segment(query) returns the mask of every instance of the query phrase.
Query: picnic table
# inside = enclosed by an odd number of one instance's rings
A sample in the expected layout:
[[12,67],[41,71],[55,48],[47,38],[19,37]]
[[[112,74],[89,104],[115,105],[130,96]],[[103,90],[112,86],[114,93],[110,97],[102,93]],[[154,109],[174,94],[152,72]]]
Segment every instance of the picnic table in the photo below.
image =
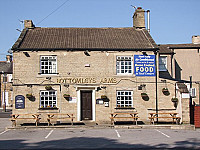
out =
[[138,113],[136,112],[131,112],[133,111],[129,112],[118,112],[110,113],[111,117],[110,115],[111,123],[111,125],[114,125],[115,120],[127,119],[131,119],[131,121],[135,122],[136,126],[137,124],[137,120],[139,117],[138,118]]
[[163,118],[168,119],[166,118],[172,119],[173,124],[175,121],[178,125],[180,121],[180,117],[177,117],[177,114],[179,113],[173,112],[157,112],[159,113],[152,112],[154,113],[149,113],[150,117],[148,117],[150,120],[150,124],[154,124],[155,120],[155,119],[159,118]]
[[12,126],[16,126],[17,122],[15,121],[20,120],[34,120],[36,124],[36,127],[38,125],[39,121],[41,118],[38,117],[42,114],[11,114],[11,119],[10,119],[12,122]]
[[47,115],[48,127],[51,123],[52,125],[52,121],[65,120],[70,120],[71,121],[71,125],[73,125],[73,121],[75,117],[73,117],[73,114],[63,113],[48,113]]

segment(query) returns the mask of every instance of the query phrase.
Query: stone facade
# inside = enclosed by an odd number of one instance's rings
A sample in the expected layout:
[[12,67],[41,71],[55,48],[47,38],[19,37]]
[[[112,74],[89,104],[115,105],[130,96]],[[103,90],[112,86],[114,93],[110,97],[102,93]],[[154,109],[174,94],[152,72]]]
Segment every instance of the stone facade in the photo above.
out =
[[[156,103],[156,80],[155,76],[151,77],[146,76],[142,77],[135,76],[135,74],[127,75],[117,75],[116,70],[116,61],[117,56],[130,56],[134,59],[134,55],[142,55],[142,52],[126,51],[92,51],[88,52],[90,56],[85,55],[83,51],[62,51],[57,50],[53,51],[27,51],[29,58],[21,51],[13,53],[14,61],[14,72],[13,81],[14,97],[18,95],[23,95],[25,98],[25,109],[15,109],[15,104],[13,108],[13,113],[40,113],[44,116],[42,122],[46,122],[45,117],[46,113],[73,113],[75,117],[75,121],[81,121],[81,97],[80,95],[81,91],[89,90],[92,91],[92,120],[100,124],[110,122],[110,113],[117,111],[134,111],[138,112],[139,120],[145,123],[149,123],[148,114],[150,112],[155,112]],[[177,110],[174,106],[173,102],[171,102],[171,98],[175,96],[175,81],[168,80],[165,82],[161,81],[162,79],[158,78],[158,110],[168,111],[168,110],[180,112],[179,114],[183,122],[189,123],[188,113],[189,103],[187,103],[188,99],[182,99],[182,103],[178,103]],[[57,91],[57,109],[40,109],[40,91],[45,90],[45,85],[51,85],[54,90]],[[40,74],[40,56],[57,56],[57,74],[48,75]],[[116,109],[117,107],[116,101],[117,97],[117,91],[133,91],[133,107],[131,108]],[[101,95],[106,95],[109,100],[109,107],[105,106],[105,102],[102,104],[97,104],[97,99],[101,99]],[[143,100],[141,96],[141,92],[145,92],[149,95],[149,100]],[[25,95],[31,92],[35,98],[34,102],[30,100]],[[170,95],[167,96],[163,94],[162,89],[167,87],[169,89]],[[63,94],[68,94],[74,99],[70,101],[63,98]],[[154,55],[154,52],[147,52],[148,55]],[[141,89],[137,88],[141,85],[146,85]]]

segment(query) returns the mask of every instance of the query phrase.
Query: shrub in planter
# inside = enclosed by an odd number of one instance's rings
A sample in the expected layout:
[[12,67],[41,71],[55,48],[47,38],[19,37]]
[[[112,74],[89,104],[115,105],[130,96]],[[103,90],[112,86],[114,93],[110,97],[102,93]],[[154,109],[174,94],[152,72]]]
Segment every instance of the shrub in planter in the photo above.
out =
[[105,95],[101,95],[101,99],[107,99],[107,96]]
[[33,95],[29,93],[25,95],[27,96],[25,97],[29,98],[33,97]]
[[141,93],[141,97],[145,97],[148,96],[147,93]]
[[178,102],[178,98],[172,98],[171,101],[174,102]]
[[52,86],[48,85],[44,87],[46,88],[44,89],[48,90],[52,90]]
[[35,98],[32,94],[28,93],[27,95],[26,93],[26,98],[27,98],[31,101],[35,101]]

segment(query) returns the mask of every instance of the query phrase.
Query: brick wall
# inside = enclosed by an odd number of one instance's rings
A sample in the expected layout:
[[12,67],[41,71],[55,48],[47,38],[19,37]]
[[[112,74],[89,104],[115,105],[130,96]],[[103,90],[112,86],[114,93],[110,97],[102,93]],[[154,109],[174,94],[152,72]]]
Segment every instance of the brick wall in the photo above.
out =
[[194,121],[195,127],[200,128],[200,106],[195,106],[194,111]]

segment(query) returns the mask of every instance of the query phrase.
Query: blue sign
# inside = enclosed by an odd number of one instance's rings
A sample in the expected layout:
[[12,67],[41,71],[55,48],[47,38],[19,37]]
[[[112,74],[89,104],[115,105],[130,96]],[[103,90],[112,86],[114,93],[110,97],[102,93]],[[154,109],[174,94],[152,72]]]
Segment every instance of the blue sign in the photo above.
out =
[[155,68],[155,55],[146,55],[148,56],[142,55],[134,55],[134,72],[136,76],[155,76],[156,73]]
[[15,108],[18,109],[24,109],[25,107],[25,97],[22,95],[17,95],[15,98]]

